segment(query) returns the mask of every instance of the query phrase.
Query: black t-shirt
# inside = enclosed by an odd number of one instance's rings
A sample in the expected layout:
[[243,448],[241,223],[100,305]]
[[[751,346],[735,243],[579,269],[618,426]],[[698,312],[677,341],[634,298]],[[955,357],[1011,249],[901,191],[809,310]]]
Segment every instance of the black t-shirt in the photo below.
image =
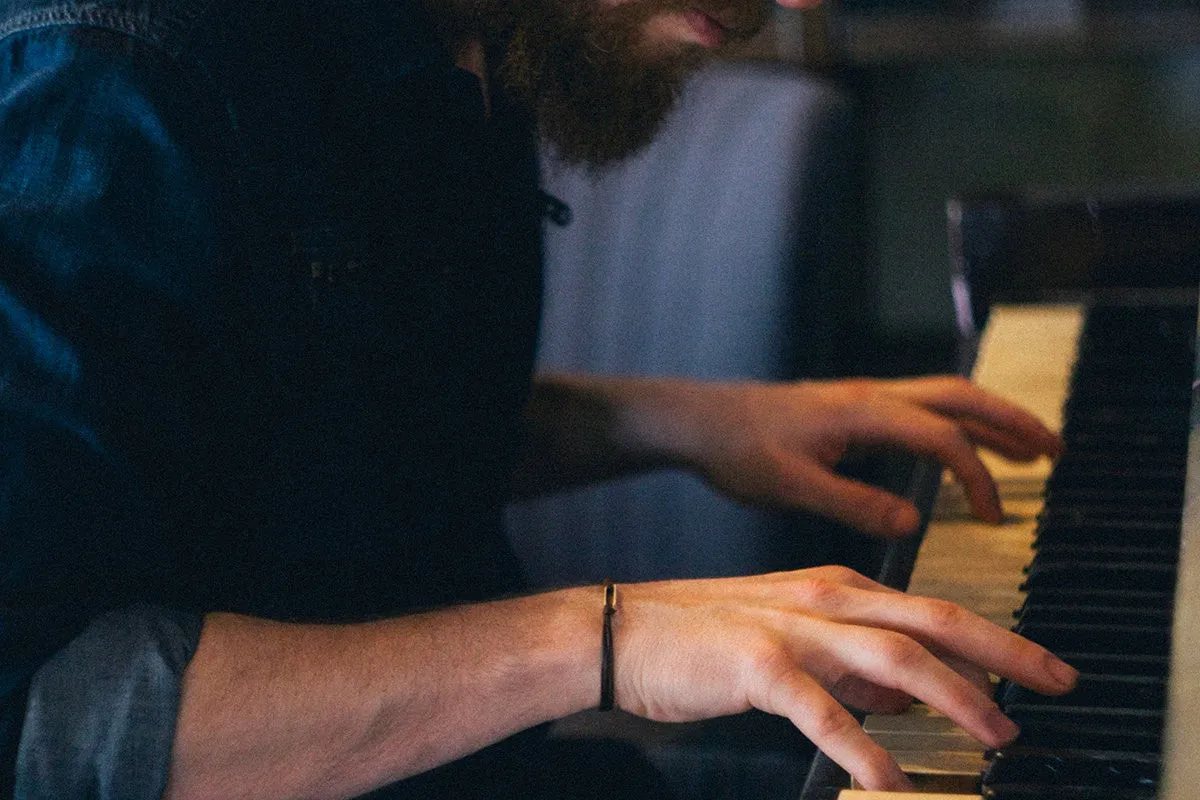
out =
[[398,0],[126,3],[22,3],[1,20],[0,87],[0,561],[0,690],[4,695],[5,741],[19,731],[24,687],[33,671],[105,610],[147,603],[192,615],[220,609],[291,620],[364,620],[419,607],[497,596],[520,588],[519,569],[501,531],[501,513],[532,368],[540,294],[540,247],[535,155],[528,121],[499,97],[485,120],[478,81],[450,63],[419,3]]

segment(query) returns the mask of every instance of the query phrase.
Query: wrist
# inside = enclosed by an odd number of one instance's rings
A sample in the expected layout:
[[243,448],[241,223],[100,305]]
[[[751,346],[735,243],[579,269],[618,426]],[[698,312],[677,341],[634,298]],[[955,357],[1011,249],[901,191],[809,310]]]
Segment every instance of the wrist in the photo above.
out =
[[529,697],[527,724],[533,725],[597,706],[599,697],[603,624],[604,590],[598,586],[584,586],[537,595],[514,601],[523,605],[522,613],[516,615],[516,625],[509,633],[512,646],[504,649],[499,671],[507,685],[500,691],[513,697]]
[[700,461],[699,455],[705,447],[705,405],[712,401],[714,384],[692,380],[663,378],[622,380],[611,391],[614,408],[614,439],[627,460],[649,467],[664,467],[694,469]]

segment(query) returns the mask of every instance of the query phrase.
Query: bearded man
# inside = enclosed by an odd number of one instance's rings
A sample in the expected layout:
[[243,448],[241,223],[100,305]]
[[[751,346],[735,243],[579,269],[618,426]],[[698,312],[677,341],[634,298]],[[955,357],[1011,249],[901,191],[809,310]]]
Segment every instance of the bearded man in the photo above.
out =
[[491,797],[531,790],[538,741],[492,744],[598,702],[664,721],[696,719],[756,708],[786,716],[872,789],[906,785],[895,764],[858,729],[838,701],[886,710],[919,696],[993,746],[1016,734],[979,684],[986,669],[1047,693],[1068,690],[1076,673],[1037,646],[944,603],[891,593],[866,578],[836,568],[736,579],[568,589],[526,597],[499,518],[514,481],[526,492],[664,466],[686,467],[743,500],[811,508],[881,535],[905,535],[917,525],[916,509],[899,498],[838,478],[831,469],[851,445],[899,444],[942,459],[959,475],[979,516],[999,519],[995,487],[974,451],[979,443],[1018,459],[1057,453],[1059,440],[1026,413],[957,379],[760,386],[554,376],[530,382],[539,303],[539,217],[534,135],[539,130],[568,157],[604,165],[648,142],[686,72],[704,56],[761,25],[759,0],[487,0],[459,5],[437,0],[8,0],[0,4],[0,565],[0,741],[4,781],[21,798],[353,797],[384,788],[387,797]]

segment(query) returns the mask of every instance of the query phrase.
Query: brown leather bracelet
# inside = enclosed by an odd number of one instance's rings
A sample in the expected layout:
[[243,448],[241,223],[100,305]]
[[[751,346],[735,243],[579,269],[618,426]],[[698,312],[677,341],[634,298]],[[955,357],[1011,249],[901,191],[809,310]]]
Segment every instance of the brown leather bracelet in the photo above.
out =
[[613,711],[615,698],[614,669],[614,653],[612,627],[612,619],[616,612],[617,586],[610,580],[606,579],[603,584],[604,588],[604,602],[603,619],[599,711]]

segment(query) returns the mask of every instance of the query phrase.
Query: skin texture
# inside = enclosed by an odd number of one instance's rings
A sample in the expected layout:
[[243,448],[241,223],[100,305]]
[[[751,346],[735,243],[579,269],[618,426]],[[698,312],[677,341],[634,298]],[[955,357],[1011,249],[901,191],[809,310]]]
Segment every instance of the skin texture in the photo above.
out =
[[[585,587],[359,625],[337,626],[285,625],[229,615],[212,615],[184,684],[169,798],[344,798],[449,761],[528,726],[596,705],[603,589]],[[747,578],[621,586],[614,630],[618,707],[658,721],[693,720],[756,708],[787,717],[869,789],[904,789],[909,785],[891,758],[868,738],[840,702],[874,710],[894,710],[914,696],[939,709],[989,746],[1003,746],[1018,733],[982,688],[933,654],[944,652],[1051,695],[1069,690],[1077,674],[1042,648],[948,603],[898,594],[844,568],[828,567]]]
[[[364,624],[340,626],[286,625],[231,615],[211,615],[185,677],[169,790],[170,798],[349,797],[465,755],[529,726],[597,704],[602,591],[596,586]],[[760,576],[621,586],[616,623],[617,703],[623,710],[661,721],[695,720],[755,708],[787,717],[868,788],[895,789],[909,785],[890,758],[864,734],[840,703],[881,711],[899,711],[915,697],[939,709],[989,746],[1005,744],[1017,734],[990,698],[986,675],[990,671],[1042,692],[1059,694],[1071,688],[1077,673],[1040,647],[946,602],[902,595],[841,567]],[[1027,413],[958,378],[765,385],[556,377],[540,380],[528,415],[534,434],[525,470],[526,481],[551,487],[550,475],[585,480],[668,464],[694,469],[717,487],[754,502],[824,508],[875,531],[896,536],[915,524],[915,513],[901,499],[835,477],[830,469],[851,446],[899,444],[945,459],[959,475],[980,516],[999,517],[994,485],[974,453],[978,442],[1020,459],[1057,453],[1060,441]]]
[[975,451],[981,445],[1016,461],[1060,454],[1062,441],[1030,413],[955,376],[940,376],[900,380],[854,380],[768,384],[756,383],[709,383],[662,379],[615,379],[574,376],[544,376],[537,381],[529,415],[532,441],[517,476],[518,491],[531,494],[618,475],[631,467],[680,466],[693,470],[719,491],[752,505],[812,509],[879,536],[899,536],[913,532],[919,521],[917,509],[904,499],[833,474],[833,467],[854,450],[897,445],[946,463],[961,483],[977,517],[998,523],[1003,515],[994,482]]
[[[196,655],[185,672],[167,798],[347,798],[450,761],[530,726],[597,705],[603,593],[599,586],[577,588],[354,625],[293,625],[226,614],[208,615]],[[694,720],[756,708],[787,717],[870,790],[909,788],[897,766],[854,722],[841,703],[892,712],[918,698],[941,710],[989,746],[1003,745],[1017,734],[990,699],[985,674],[993,672],[1044,693],[1069,691],[1078,674],[1046,651],[949,603],[899,594],[841,567],[826,568],[743,578],[622,585],[615,619],[616,703],[625,710],[660,721]],[[543,491],[659,466],[693,470],[717,489],[750,504],[815,509],[882,536],[904,535],[917,526],[916,510],[904,500],[836,476],[833,467],[855,449],[899,445],[941,460],[956,474],[978,516],[998,522],[1001,512],[994,484],[974,450],[982,445],[1019,460],[1059,454],[1062,442],[1029,414],[957,378],[764,385],[548,376],[538,381],[528,412],[529,441],[516,482],[523,492]],[[687,10],[675,9],[646,16],[643,45],[650,50],[710,44]],[[478,49],[463,61],[487,77]],[[784,0],[794,9],[816,6],[815,0]]]

